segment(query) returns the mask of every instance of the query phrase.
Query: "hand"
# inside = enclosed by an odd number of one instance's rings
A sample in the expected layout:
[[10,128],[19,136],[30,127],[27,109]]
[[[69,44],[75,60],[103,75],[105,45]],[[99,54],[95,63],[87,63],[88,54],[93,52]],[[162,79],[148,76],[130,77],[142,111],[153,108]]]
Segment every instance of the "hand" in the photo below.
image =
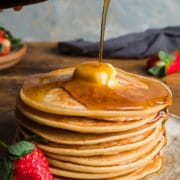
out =
[[22,6],[19,6],[12,8],[16,11],[18,11],[22,9]]
[[[12,8],[16,11],[18,11],[22,9],[22,6],[19,6]],[[0,9],[0,12],[4,11],[2,10],[4,9]]]

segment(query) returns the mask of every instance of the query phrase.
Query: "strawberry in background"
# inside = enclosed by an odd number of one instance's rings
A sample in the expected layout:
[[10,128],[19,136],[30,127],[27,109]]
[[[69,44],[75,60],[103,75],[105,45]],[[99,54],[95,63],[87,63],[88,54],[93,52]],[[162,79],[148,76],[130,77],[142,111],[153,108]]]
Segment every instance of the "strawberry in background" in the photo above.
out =
[[0,27],[0,56],[4,56],[9,54],[10,52],[19,48],[21,44],[21,39],[17,38],[14,37],[11,33],[11,32],[2,27]]
[[170,74],[180,71],[180,50],[175,52],[171,54],[165,53],[167,52],[161,51],[158,54],[158,55],[153,56],[148,59],[147,64],[148,72],[153,75],[159,77],[163,77]]
[[0,56],[3,56],[9,54],[9,53],[11,50],[11,44],[9,40],[5,38],[4,37],[4,31],[0,31]]
[[19,142],[16,144],[9,146],[0,141],[0,146],[6,149],[6,155],[1,161],[1,165],[0,169],[3,176],[3,180],[53,180],[53,177],[50,171],[48,163],[44,155],[39,148],[38,148],[32,143],[27,141],[23,141]]

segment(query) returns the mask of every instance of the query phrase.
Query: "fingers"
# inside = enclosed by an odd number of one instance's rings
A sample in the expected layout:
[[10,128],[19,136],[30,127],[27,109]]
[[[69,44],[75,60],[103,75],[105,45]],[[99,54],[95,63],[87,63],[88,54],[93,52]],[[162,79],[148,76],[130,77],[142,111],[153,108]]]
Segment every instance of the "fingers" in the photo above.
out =
[[[22,8],[22,6],[19,6],[12,8],[16,11],[20,11]],[[3,10],[4,9],[0,9],[0,14]]]
[[22,9],[22,6],[19,6],[12,8],[16,11],[18,11]]

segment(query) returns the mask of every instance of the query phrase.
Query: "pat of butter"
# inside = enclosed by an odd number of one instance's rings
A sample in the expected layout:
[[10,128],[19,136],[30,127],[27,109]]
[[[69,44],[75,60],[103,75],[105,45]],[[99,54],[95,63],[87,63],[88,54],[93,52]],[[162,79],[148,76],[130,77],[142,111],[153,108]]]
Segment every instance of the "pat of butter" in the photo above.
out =
[[111,64],[106,63],[102,63],[95,61],[91,61],[93,62],[86,62],[79,65],[77,67],[74,72],[73,79],[79,80],[85,82],[98,85],[114,86],[116,84],[117,84],[115,77],[117,73],[115,69]]

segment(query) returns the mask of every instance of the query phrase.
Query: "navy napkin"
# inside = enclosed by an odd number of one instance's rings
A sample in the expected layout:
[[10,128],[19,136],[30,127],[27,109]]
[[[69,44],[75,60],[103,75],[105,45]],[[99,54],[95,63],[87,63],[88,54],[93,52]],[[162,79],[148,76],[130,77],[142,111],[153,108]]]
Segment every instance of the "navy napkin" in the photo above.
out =
[[[150,29],[144,32],[138,33],[134,33],[122,36],[105,41],[104,52],[104,57],[109,58],[143,58],[148,57],[155,54],[160,50],[164,50],[165,51],[170,52],[179,48],[180,48],[180,26],[175,26],[177,27],[168,27],[160,29]],[[65,42],[60,42],[58,45],[58,50],[60,54],[70,55],[75,56],[82,56],[97,57],[98,55],[99,47],[99,43],[98,42],[92,43],[94,42],[89,42],[82,39],[78,39],[78,40],[69,41]]]

